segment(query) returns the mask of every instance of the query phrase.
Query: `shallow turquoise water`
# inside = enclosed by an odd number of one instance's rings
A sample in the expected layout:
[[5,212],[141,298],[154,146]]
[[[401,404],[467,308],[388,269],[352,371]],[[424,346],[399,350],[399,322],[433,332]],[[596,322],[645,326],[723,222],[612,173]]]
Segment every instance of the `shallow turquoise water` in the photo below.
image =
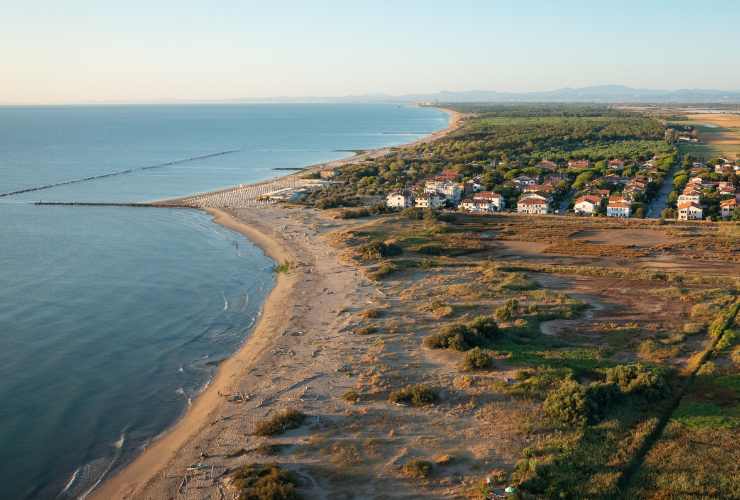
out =
[[[403,143],[446,126],[447,117],[437,110],[385,105],[227,105],[221,106],[148,106],[0,108],[0,193],[124,170],[132,173],[0,198],[0,402],[0,484],[5,485],[1,498],[48,498],[83,495],[96,481],[122,464],[179,416],[212,376],[218,362],[235,350],[243,341],[257,317],[263,298],[273,284],[270,260],[245,238],[212,223],[205,213],[187,210],[32,206],[28,201],[143,201],[181,195],[275,176],[274,167],[296,167],[346,156],[337,150],[361,149]],[[147,170],[139,168],[234,149],[234,153]]]

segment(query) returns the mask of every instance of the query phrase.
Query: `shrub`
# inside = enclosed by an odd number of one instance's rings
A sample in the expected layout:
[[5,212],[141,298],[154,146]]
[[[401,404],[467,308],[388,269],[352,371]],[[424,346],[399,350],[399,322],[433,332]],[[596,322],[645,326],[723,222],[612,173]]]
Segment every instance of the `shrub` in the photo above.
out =
[[582,426],[588,423],[589,419],[589,406],[586,389],[575,381],[567,379],[555,390],[550,393],[545,400],[543,407],[546,415],[554,421],[560,424],[575,426]]
[[617,384],[621,392],[626,395],[636,395],[650,399],[667,397],[670,393],[670,387],[667,382],[664,371],[650,368],[638,363],[636,364],[620,365],[607,369],[606,374],[607,382],[611,382]]
[[412,478],[421,479],[428,478],[431,474],[433,466],[432,462],[421,460],[412,460],[404,465],[402,468],[402,472],[404,476]]
[[427,255],[439,256],[444,254],[445,250],[443,246],[435,243],[426,243],[419,246],[415,250],[419,253]]
[[425,339],[425,344],[431,348],[447,348],[462,351],[466,351],[474,347],[484,346],[498,334],[498,327],[496,323],[491,317],[479,316],[468,323],[464,324],[456,324],[447,326],[440,332],[430,336]]
[[354,390],[348,390],[342,395],[342,399],[346,401],[351,403],[355,403],[359,402],[360,396],[358,392]]
[[233,485],[238,491],[238,500],[295,500],[300,498],[296,491],[297,481],[293,474],[274,465],[250,464],[242,467],[233,474]]
[[502,321],[510,321],[515,317],[518,312],[519,305],[517,299],[509,299],[504,305],[496,309],[495,314],[496,319]]
[[363,327],[358,327],[358,328],[354,330],[354,333],[358,335],[369,335],[373,334],[377,332],[377,328],[373,326],[365,326]]
[[597,382],[589,385],[586,389],[586,395],[589,406],[588,420],[593,423],[600,420],[605,417],[606,410],[621,397],[619,387],[613,383],[605,383]]
[[551,392],[546,399],[543,407],[547,416],[559,424],[574,426],[581,426],[597,422],[603,418],[609,406],[618,400],[621,395],[618,386],[613,383],[595,383],[584,386],[571,379],[565,379],[556,390]]
[[384,261],[373,270],[368,272],[369,277],[374,280],[379,280],[386,277],[391,274],[398,270],[398,267],[393,263],[389,261]]
[[375,241],[368,243],[359,248],[359,253],[362,258],[366,260],[380,259],[400,255],[402,252],[402,248],[393,242],[386,242]]
[[292,262],[288,261],[279,264],[273,267],[275,273],[287,273],[291,270],[293,266]]
[[477,346],[466,353],[463,363],[463,369],[468,371],[485,369],[490,367],[492,360],[491,356],[487,353],[483,351]]
[[417,385],[410,385],[398,390],[391,392],[389,399],[392,403],[401,404],[409,404],[413,406],[423,406],[436,403],[438,399],[438,395],[436,390],[426,385],[419,384]]
[[307,416],[299,411],[292,409],[288,409],[275,415],[269,419],[258,423],[255,430],[255,434],[261,436],[271,436],[280,434],[288,430],[295,429],[301,426]]

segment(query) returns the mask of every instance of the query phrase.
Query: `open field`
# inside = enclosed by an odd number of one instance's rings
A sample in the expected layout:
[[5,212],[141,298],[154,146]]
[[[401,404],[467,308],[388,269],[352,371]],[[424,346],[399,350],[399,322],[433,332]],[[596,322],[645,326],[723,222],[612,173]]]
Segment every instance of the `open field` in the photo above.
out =
[[[430,496],[482,496],[484,478],[495,478],[490,489],[500,494],[502,485],[516,483],[525,496],[584,495],[595,498],[619,495],[629,490],[656,495],[670,491],[659,476],[663,471],[649,472],[646,480],[641,464],[652,468],[654,442],[673,438],[674,422],[663,435],[663,424],[677,403],[680,411],[693,398],[692,373],[706,365],[704,355],[713,348],[715,337],[707,334],[708,325],[733,306],[738,290],[737,239],[729,241],[719,226],[685,227],[643,222],[628,224],[592,219],[534,218],[510,216],[409,219],[395,214],[334,235],[347,260],[360,264],[377,283],[383,299],[357,330],[374,337],[376,347],[353,386],[358,398],[351,421],[354,436],[367,438],[389,432],[388,422],[395,421],[380,462],[422,460],[431,463],[431,473],[417,484],[418,491]],[[607,403],[582,426],[554,422],[548,403],[559,388],[573,385],[587,391],[605,390],[621,370],[635,369],[636,363],[661,382],[649,390],[650,398],[623,387],[613,403]],[[388,406],[388,394],[408,384],[426,384],[440,394],[435,404],[418,408]],[[489,334],[467,334],[478,317],[496,318],[497,330]],[[720,495],[735,491],[739,484],[729,479],[712,491]],[[323,435],[326,440],[346,439],[345,428]],[[688,453],[686,441],[671,444],[675,452]],[[366,415],[383,411],[387,421],[365,419]],[[375,467],[370,476],[382,476],[388,472]],[[730,418],[727,430],[734,432],[737,421]],[[443,463],[434,463],[439,456],[447,457]]]
[[722,156],[732,159],[740,158],[740,113],[702,113],[686,115],[687,120],[679,123],[687,125],[692,125],[697,128],[701,144],[682,145],[681,147],[684,152],[700,157],[708,158]]

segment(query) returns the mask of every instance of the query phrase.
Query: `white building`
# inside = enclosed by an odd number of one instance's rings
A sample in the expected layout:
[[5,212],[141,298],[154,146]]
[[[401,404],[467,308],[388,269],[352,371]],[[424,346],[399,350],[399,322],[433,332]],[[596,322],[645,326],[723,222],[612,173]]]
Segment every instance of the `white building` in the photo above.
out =
[[482,213],[494,212],[502,210],[504,208],[505,204],[503,196],[497,193],[491,192],[478,192],[471,198],[463,200],[460,206],[463,210],[471,212]]
[[444,206],[446,202],[445,198],[438,193],[434,192],[435,193],[425,193],[421,196],[415,199],[415,206],[419,208],[427,208],[436,209],[440,208]]
[[622,197],[614,197],[610,198],[607,207],[607,217],[614,217],[629,218],[631,214],[631,203]]
[[737,198],[730,198],[732,199],[725,200],[720,203],[720,213],[723,218],[728,218],[732,217],[737,206]]
[[585,195],[576,199],[574,206],[574,213],[581,215],[591,215],[596,214],[601,203],[601,197],[594,195]]
[[517,205],[517,212],[533,215],[533,214],[540,215],[547,214],[549,211],[549,201],[540,195],[529,195],[519,198]]
[[460,184],[446,180],[433,179],[425,181],[424,193],[428,194],[437,193],[441,194],[454,203],[458,203],[462,196],[463,188]]
[[386,205],[391,208],[408,208],[414,206],[414,197],[410,191],[393,191],[387,195],[386,200]]
[[691,202],[678,203],[678,220],[702,220],[703,216],[703,211],[701,207],[698,203]]

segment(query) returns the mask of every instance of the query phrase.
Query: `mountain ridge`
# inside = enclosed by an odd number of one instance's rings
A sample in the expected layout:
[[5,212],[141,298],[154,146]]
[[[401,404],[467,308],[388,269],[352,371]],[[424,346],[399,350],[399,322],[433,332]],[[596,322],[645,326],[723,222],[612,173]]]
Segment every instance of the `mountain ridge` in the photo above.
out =
[[435,93],[426,93],[394,95],[380,93],[331,97],[285,97],[236,99],[231,102],[373,102],[406,103],[422,102],[437,103],[490,102],[582,102],[605,103],[669,103],[680,104],[723,103],[740,103],[740,91],[733,91],[710,89],[685,89],[671,90],[636,88],[615,84],[606,84],[581,87],[566,87],[548,91],[514,92],[480,90],[454,91],[443,90]]

